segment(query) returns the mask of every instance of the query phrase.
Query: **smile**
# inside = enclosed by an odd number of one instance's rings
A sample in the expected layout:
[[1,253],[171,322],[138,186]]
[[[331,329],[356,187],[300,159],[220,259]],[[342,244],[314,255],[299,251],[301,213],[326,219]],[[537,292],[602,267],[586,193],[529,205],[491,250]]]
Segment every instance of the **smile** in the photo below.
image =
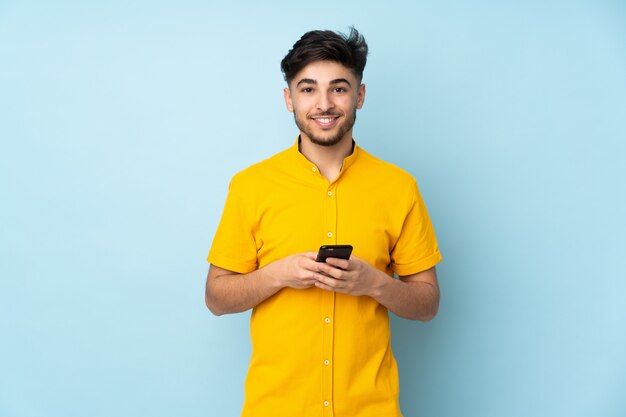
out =
[[323,116],[321,117],[312,117],[312,120],[318,125],[323,128],[329,128],[334,126],[339,118],[339,116]]

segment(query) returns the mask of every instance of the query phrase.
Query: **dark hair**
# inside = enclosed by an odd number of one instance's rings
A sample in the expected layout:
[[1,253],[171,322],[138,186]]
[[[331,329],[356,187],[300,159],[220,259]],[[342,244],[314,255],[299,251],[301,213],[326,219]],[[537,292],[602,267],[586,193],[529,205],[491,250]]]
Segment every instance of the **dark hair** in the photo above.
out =
[[294,45],[281,62],[281,67],[285,80],[289,84],[297,73],[310,63],[318,61],[332,61],[337,62],[352,70],[357,79],[361,81],[367,58],[368,47],[364,37],[352,26],[348,35],[327,30],[323,31],[318,30],[305,33]]

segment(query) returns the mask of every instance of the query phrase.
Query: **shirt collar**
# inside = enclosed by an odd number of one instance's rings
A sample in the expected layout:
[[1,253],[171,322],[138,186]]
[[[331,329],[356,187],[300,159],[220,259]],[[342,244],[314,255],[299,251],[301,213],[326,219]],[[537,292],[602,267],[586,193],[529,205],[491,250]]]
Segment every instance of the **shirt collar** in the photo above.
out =
[[[299,165],[305,168],[309,171],[317,172],[319,176],[319,170],[315,164],[309,160],[300,152],[299,148],[300,140],[300,136],[298,136],[295,141],[295,144],[292,146],[291,151],[292,155],[294,155]],[[351,166],[355,163],[359,156],[360,150],[355,141],[353,139],[353,149],[352,153],[343,160],[340,176]]]

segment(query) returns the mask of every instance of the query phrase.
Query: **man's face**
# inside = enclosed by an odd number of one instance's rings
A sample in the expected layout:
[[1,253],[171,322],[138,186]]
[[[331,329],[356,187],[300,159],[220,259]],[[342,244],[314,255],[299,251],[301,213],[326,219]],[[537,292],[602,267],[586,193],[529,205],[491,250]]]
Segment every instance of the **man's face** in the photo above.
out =
[[365,91],[365,85],[359,83],[351,70],[338,63],[330,61],[319,61],[309,64],[298,73],[283,92],[288,110],[294,113],[295,121],[304,139],[308,139],[315,144],[325,146],[333,146],[344,140],[352,141],[352,129],[356,119],[356,110],[363,106]]

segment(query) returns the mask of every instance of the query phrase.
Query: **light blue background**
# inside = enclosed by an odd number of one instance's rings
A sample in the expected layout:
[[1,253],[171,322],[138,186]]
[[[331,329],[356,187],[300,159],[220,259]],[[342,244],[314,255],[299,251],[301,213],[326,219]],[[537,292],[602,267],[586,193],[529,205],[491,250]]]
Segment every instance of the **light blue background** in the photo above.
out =
[[292,144],[297,132],[283,101],[279,61],[304,31],[317,28],[345,30],[353,23],[367,38],[371,51],[364,79],[369,91],[354,134],[359,144],[373,154],[405,168],[417,178],[435,226],[445,260],[438,268],[443,297],[439,317],[427,324],[392,318],[394,350],[401,369],[401,402],[406,417],[626,416],[626,171],[626,2],[590,1],[471,2],[246,2],[69,2],[0,1],[0,333],[0,416],[238,416],[249,353],[248,313],[214,318],[204,306],[205,258],[221,213],[229,179],[235,172]]

